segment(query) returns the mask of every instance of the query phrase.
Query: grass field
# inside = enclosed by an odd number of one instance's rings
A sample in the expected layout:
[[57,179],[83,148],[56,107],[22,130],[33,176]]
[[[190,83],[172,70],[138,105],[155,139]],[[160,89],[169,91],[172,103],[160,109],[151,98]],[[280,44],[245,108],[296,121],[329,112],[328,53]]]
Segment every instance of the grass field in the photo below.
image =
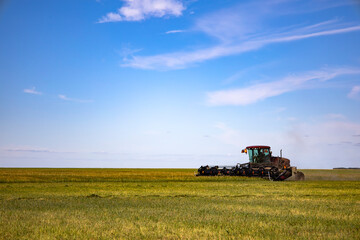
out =
[[194,170],[186,169],[12,169],[0,168],[0,239],[7,239],[360,239],[360,170],[304,170],[307,180],[302,182],[289,181],[281,182],[272,182],[257,178],[235,177],[193,177]]

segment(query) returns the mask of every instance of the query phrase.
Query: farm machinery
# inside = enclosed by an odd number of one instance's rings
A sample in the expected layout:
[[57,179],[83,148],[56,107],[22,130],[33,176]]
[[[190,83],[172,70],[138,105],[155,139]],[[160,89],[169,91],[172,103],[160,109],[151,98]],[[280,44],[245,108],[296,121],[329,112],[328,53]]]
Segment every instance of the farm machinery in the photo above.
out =
[[268,146],[264,146],[259,145],[255,146],[249,146],[242,150],[242,153],[248,154],[249,158],[249,163],[239,164],[239,163],[235,166],[210,166],[208,165],[200,167],[196,176],[216,176],[220,175],[239,176],[258,177],[267,178],[273,181],[282,181],[294,175],[295,180],[303,180],[306,178],[302,172],[298,171],[296,167],[290,166],[290,160],[282,157],[282,149],[280,152],[280,156],[272,156],[271,148]]

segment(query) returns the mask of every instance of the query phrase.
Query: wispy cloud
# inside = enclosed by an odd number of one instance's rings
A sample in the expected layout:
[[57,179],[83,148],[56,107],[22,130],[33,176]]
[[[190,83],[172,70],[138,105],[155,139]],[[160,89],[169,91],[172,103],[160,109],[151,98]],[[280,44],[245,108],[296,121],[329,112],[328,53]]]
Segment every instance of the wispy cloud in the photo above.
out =
[[257,50],[269,44],[294,41],[308,38],[345,33],[349,32],[358,31],[360,30],[360,26],[350,26],[352,27],[347,27],[322,31],[314,31],[307,33],[304,31],[315,30],[311,28],[307,29],[304,28],[302,33],[295,33],[295,31],[282,33],[280,36],[268,36],[245,41],[239,44],[220,44],[213,47],[187,52],[176,52],[151,56],[134,56],[131,58],[126,60],[122,65],[124,67],[130,67],[144,69],[154,69],[161,70],[180,69],[185,68],[191,65],[205,61],[221,57],[241,54],[247,52]]
[[[292,15],[297,15],[307,13],[320,11],[329,8],[339,7],[340,6],[354,4],[352,1],[345,0],[340,2],[335,0],[330,0],[314,1],[310,0],[296,1],[280,0],[282,1],[274,0],[255,1],[249,1],[232,6],[229,8],[221,9],[197,19],[195,23],[194,29],[216,38],[224,42],[228,42],[242,40],[252,38],[261,35],[265,36],[272,32],[284,31],[295,27],[284,24],[285,25],[277,29],[271,28],[271,21],[274,19],[278,19]],[[304,28],[317,28],[319,32],[321,26],[326,27],[325,25],[337,23],[338,19],[332,19]],[[294,26],[300,26],[305,23],[299,23]]]
[[360,86],[354,86],[347,96],[352,99],[360,99]]
[[50,154],[55,154],[59,153],[64,154],[70,154],[79,153],[81,152],[69,151],[62,151],[50,149],[42,147],[32,146],[18,146],[14,147],[2,147],[1,146],[0,151],[4,152],[21,153],[28,154],[26,153],[35,154],[39,153]]
[[256,84],[248,87],[242,88],[210,92],[207,95],[207,102],[211,105],[215,106],[226,105],[246,105],[254,103],[263,100],[267,98],[277,96],[289,92],[305,88],[310,81],[325,81],[336,77],[341,75],[350,74],[360,74],[360,69],[356,68],[339,68],[335,69],[326,69],[306,72],[301,74],[294,75],[290,75],[280,80],[271,82]]
[[259,71],[261,73],[263,69],[270,69],[277,65],[279,63],[276,61],[271,61],[271,62],[256,64],[249,67],[243,68],[225,79],[224,79],[222,83],[225,85],[230,84],[242,78],[250,75],[253,76],[259,75]]
[[111,12],[107,14],[100,19],[99,19],[98,23],[114,22],[125,21],[139,21],[144,20],[151,17],[155,17],[160,18],[166,16],[180,16],[185,8],[181,2],[177,0],[122,0],[125,2],[124,6],[118,9],[115,13]]
[[275,109],[274,112],[277,113],[281,113],[287,110],[287,108],[285,107],[279,107]]
[[13,152],[23,152],[40,153],[50,153],[54,152],[54,151],[47,149],[43,148],[31,147],[18,147],[14,148],[5,148],[4,151]]
[[[213,46],[200,48],[196,47],[191,51],[179,51],[148,56],[132,56],[132,58],[124,59],[122,66],[136,68],[145,69],[166,70],[186,68],[205,61],[222,57],[242,54],[246,52],[258,50],[270,44],[288,42],[316,37],[333,35],[346,33],[360,30],[360,25],[348,23],[343,23],[338,19],[331,19],[311,24],[302,22],[295,25],[288,25],[284,22],[283,26],[275,28],[271,26],[271,21],[275,19],[279,22],[285,15],[296,14],[302,14],[308,12],[308,6],[313,4],[318,11],[331,7],[336,7],[340,6],[334,1],[322,1],[320,5],[311,1],[303,1],[307,4],[291,1],[252,1],[239,4],[227,9],[223,9],[198,18],[195,22],[191,30],[203,33],[215,39],[219,42]],[[179,30],[174,30],[166,33],[174,33]],[[345,3],[339,5],[350,4],[346,0]]]
[[167,31],[166,34],[170,34],[179,33],[185,32],[185,30],[169,30],[171,31]]
[[70,98],[64,95],[60,94],[59,93],[58,98],[59,98],[65,101],[69,101],[81,103],[89,103],[94,101],[92,100],[86,100],[80,99]]
[[23,92],[25,93],[38,95],[42,95],[42,92],[36,91],[35,87],[33,87],[29,89],[24,89]]
[[325,118],[329,120],[344,120],[347,118],[342,114],[335,113],[332,113],[325,115]]

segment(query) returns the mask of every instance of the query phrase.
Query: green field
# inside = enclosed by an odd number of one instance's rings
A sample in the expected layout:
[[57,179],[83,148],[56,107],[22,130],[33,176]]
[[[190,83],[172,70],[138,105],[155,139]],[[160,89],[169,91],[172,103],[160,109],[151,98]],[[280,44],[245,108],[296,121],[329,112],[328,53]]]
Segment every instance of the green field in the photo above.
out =
[[12,169],[0,168],[0,239],[7,239],[360,239],[360,170],[304,170],[306,181],[298,182],[293,181],[273,182],[257,178],[235,177],[194,177],[194,169],[184,169]]

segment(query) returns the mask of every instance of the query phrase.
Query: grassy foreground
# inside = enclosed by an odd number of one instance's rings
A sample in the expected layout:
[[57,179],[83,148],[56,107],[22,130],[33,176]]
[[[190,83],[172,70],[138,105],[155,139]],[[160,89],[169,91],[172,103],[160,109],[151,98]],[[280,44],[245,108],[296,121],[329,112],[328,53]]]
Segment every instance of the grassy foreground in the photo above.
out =
[[272,182],[257,178],[235,177],[193,177],[194,170],[184,169],[8,169],[0,168],[0,239],[360,239],[360,170],[304,170],[307,180],[302,182],[289,181],[281,182]]

